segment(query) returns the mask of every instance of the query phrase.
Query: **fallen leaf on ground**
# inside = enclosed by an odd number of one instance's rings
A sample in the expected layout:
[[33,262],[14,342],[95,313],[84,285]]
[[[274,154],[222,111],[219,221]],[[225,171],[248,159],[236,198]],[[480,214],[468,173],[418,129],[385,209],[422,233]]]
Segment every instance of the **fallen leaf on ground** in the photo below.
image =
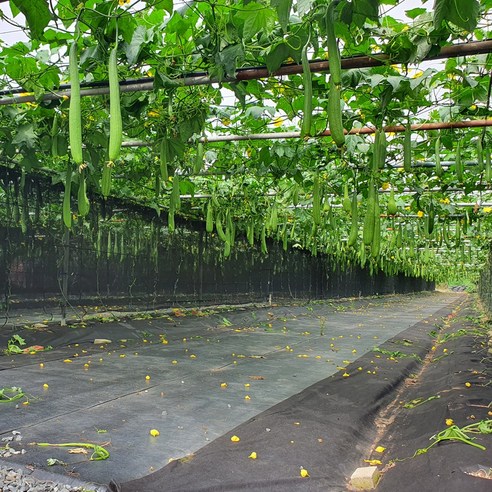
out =
[[84,448],[72,448],[74,449],[69,449],[68,452],[70,454],[84,454],[84,455],[88,454],[88,450]]

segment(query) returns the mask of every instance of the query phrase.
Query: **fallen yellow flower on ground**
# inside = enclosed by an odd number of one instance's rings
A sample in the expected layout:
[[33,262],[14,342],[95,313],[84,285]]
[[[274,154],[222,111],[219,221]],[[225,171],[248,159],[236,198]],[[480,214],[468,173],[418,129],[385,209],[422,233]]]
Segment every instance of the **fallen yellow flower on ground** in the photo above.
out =
[[367,463],[372,466],[380,465],[383,463],[379,460],[373,460],[365,459],[364,462]]
[[310,476],[308,470],[305,469],[301,467],[300,474],[300,475],[302,478],[306,478]]
[[154,437],[156,437],[160,435],[160,432],[156,429],[151,429],[150,431],[150,435]]
[[233,442],[239,442],[240,440],[240,438],[238,436],[234,435],[229,439]]
[[381,446],[377,446],[375,449],[375,451],[379,453],[383,453],[386,449],[385,447]]
[[249,458],[254,460],[257,459],[257,454],[256,452],[252,452],[249,456]]

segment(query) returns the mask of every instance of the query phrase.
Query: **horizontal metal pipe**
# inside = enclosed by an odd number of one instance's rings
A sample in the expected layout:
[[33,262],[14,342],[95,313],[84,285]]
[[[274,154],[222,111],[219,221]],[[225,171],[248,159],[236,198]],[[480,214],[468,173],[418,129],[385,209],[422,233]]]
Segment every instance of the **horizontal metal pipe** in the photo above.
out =
[[[269,73],[267,67],[257,67],[238,69],[235,77],[227,78],[221,82],[234,82],[297,74],[302,73],[302,66],[297,64],[288,64],[280,67],[276,72]],[[423,60],[435,60],[467,55],[484,54],[492,52],[492,40],[456,44],[443,47],[437,54],[426,58]],[[375,54],[368,56],[358,56],[342,59],[342,68],[346,69],[375,67],[388,64],[392,62],[388,54]],[[207,85],[219,82],[203,73],[199,74],[191,74],[172,81],[178,85],[184,86]],[[154,90],[154,78],[149,78],[147,82],[138,81],[134,83],[126,81],[120,84],[120,92],[133,92]],[[18,104],[28,102],[36,102],[36,98],[32,95],[21,95],[0,99],[0,105]],[[110,89],[106,86],[80,89],[81,96],[96,96],[108,94]],[[41,96],[40,100],[47,101],[70,97],[70,88],[62,91],[47,93]],[[310,66],[311,72],[324,72],[329,71],[329,61],[311,61]]]
[[[205,143],[236,141],[272,140],[283,139],[300,138],[300,132],[296,131],[290,132],[278,132],[257,134],[239,135],[214,135],[206,137],[201,137],[199,141]],[[478,127],[487,127],[492,126],[492,119],[479,120],[475,120],[444,122],[421,123],[411,125],[411,131],[424,131],[446,129],[458,129]],[[353,128],[348,132],[344,132],[349,135],[360,134],[375,134],[376,128],[365,126],[360,128]],[[152,142],[138,141],[127,141],[122,144],[123,147],[146,147],[154,145]],[[390,125],[383,128],[386,133],[401,133],[405,131],[405,126],[401,125]],[[330,130],[326,130],[313,137],[324,137],[331,136]]]

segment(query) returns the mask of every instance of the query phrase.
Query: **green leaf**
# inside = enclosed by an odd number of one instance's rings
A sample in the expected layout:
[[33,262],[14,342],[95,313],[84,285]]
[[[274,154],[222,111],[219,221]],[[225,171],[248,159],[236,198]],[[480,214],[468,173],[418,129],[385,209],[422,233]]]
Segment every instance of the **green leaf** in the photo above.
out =
[[291,49],[286,43],[282,42],[273,47],[273,49],[266,55],[266,64],[269,74],[275,72],[282,64],[286,60],[291,56]]
[[284,33],[286,33],[288,29],[289,21],[290,17],[290,13],[292,6],[293,0],[271,0],[271,6],[275,8],[277,12],[278,19]]
[[468,31],[473,31],[477,25],[480,6],[478,0],[436,0],[434,6],[434,22],[437,30],[439,29],[444,21],[448,21]]
[[243,31],[243,39],[250,40],[258,34],[268,35],[272,31],[277,16],[273,10],[255,2],[251,2],[242,8],[236,15],[237,18],[244,20]]
[[162,9],[166,11],[170,14],[172,14],[173,10],[173,0],[157,0],[159,1],[151,0],[146,0],[146,1],[149,5],[155,9]]
[[243,61],[244,57],[244,53],[242,45],[238,44],[234,45],[230,45],[225,48],[215,56],[216,64],[223,68],[225,75],[229,77],[234,77],[238,63]]
[[423,8],[415,8],[405,11],[406,16],[410,18],[410,19],[414,19],[420,15],[426,13],[427,11],[427,9]]
[[301,17],[305,15],[305,14],[309,12],[314,2],[314,0],[298,0],[297,5],[297,12],[300,18]]
[[131,41],[131,43],[127,45],[126,50],[126,56],[129,64],[132,65],[137,62],[139,55],[144,44],[148,43],[152,38],[152,31],[147,29],[142,25],[138,25],[133,34]]
[[41,39],[44,29],[48,24],[52,17],[49,7],[48,0],[10,0],[25,16],[31,33],[31,37],[35,39]]
[[362,27],[367,19],[368,19],[374,22],[377,22],[379,18],[379,8],[380,0],[353,0],[353,9],[352,13],[353,17],[353,21],[357,26]]
[[13,138],[11,143],[18,145],[23,145],[27,147],[34,147],[37,138],[34,132],[33,124],[25,124],[18,127],[17,132]]

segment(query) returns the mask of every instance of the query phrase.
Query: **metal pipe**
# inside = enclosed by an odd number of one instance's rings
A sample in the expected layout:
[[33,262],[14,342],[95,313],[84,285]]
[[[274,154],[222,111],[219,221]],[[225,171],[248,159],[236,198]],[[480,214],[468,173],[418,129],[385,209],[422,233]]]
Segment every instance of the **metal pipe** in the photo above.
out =
[[[300,132],[296,131],[290,132],[281,132],[241,135],[214,135],[206,137],[201,137],[198,141],[205,143],[236,141],[261,140],[272,140],[283,139],[300,138]],[[483,120],[476,120],[445,122],[439,122],[412,124],[411,131],[424,131],[446,129],[460,129],[467,128],[488,127],[492,126],[492,119],[487,119]],[[349,135],[360,134],[375,134],[376,128],[365,126],[360,128],[353,128],[348,132],[344,132]],[[146,147],[154,145],[152,142],[138,141],[129,141],[121,143],[123,147]],[[383,128],[386,133],[401,133],[405,131],[405,126],[401,125],[390,125]],[[325,130],[312,138],[332,136],[330,130]]]
[[[434,60],[469,55],[492,53],[492,40],[486,40],[445,46],[435,55],[427,57],[423,60]],[[221,82],[234,82],[272,77],[278,77],[302,73],[302,66],[297,64],[288,64],[280,67],[277,71],[270,73],[266,67],[257,67],[238,69],[235,77],[227,78]],[[342,59],[342,68],[346,69],[359,68],[366,68],[384,65],[392,62],[388,54],[375,54],[368,56],[358,56]],[[219,81],[203,73],[187,75],[173,80],[179,86],[210,85]],[[135,83],[127,82],[120,84],[120,92],[133,92],[154,90],[154,78],[150,78],[145,82],[139,81]],[[16,104],[37,101],[33,95],[26,95],[0,99],[0,105]],[[109,94],[109,86],[81,89],[81,96],[96,96]],[[70,89],[48,93],[41,96],[40,100],[44,101],[55,100],[70,96]],[[310,66],[311,72],[324,72],[329,71],[329,61],[311,61]]]

